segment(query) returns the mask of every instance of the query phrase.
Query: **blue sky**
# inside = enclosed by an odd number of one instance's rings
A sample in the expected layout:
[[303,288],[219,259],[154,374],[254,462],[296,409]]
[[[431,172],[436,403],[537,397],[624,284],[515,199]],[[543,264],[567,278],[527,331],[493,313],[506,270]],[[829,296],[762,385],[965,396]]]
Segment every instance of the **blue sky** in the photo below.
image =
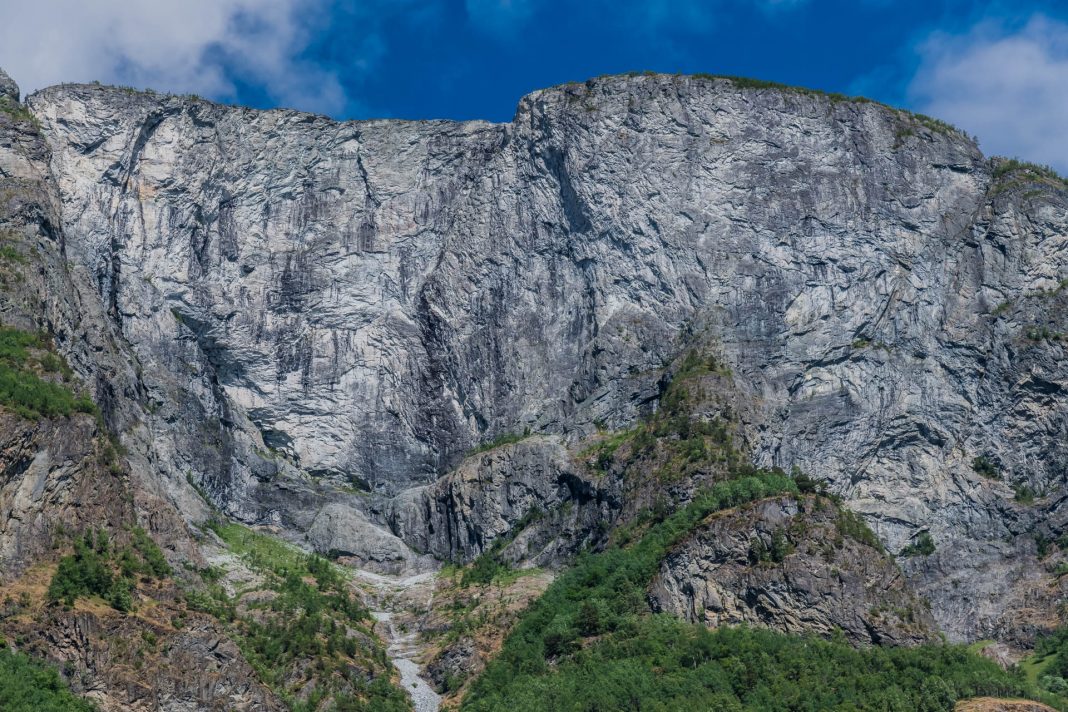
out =
[[521,95],[555,83],[632,70],[743,75],[870,97],[942,117],[977,135],[986,152],[1016,155],[1068,171],[1068,1],[966,2],[959,0],[601,0],[562,2],[554,0],[198,0],[134,2],[127,0],[0,0],[0,62],[27,90],[62,81],[98,80],[168,91],[197,93],[214,99],[260,107],[289,106],[345,118],[393,117],[509,120]]

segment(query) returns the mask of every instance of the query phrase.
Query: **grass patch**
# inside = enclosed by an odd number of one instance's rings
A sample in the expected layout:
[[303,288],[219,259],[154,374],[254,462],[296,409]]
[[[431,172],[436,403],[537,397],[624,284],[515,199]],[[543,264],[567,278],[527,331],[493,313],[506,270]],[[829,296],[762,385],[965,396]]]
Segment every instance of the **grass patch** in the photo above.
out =
[[18,102],[7,96],[0,96],[0,114],[4,114],[10,117],[16,122],[32,124],[36,128],[40,128],[39,122],[26,106]]
[[506,433],[499,436],[489,442],[483,444],[469,451],[466,456],[469,457],[473,455],[489,451],[502,446],[520,442],[531,436],[531,431],[529,427],[521,433]]

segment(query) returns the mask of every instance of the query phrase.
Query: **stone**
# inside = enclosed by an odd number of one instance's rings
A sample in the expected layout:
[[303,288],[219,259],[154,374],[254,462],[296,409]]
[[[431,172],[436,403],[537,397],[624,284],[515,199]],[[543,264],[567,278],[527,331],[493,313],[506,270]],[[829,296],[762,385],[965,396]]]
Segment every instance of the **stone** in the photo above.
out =
[[20,98],[20,91],[16,82],[0,67],[0,97],[5,97],[17,103]]
[[[209,515],[188,483],[193,481],[223,512],[247,522],[281,524],[304,537],[325,505],[341,501],[421,552],[474,553],[512,529],[525,502],[561,502],[589,488],[560,486],[560,475],[575,467],[558,458],[519,475],[514,488],[503,461],[476,512],[477,481],[463,463],[473,447],[528,430],[570,451],[599,429],[624,430],[655,406],[664,365],[701,339],[729,369],[746,403],[745,439],[756,465],[795,468],[827,481],[896,554],[921,531],[930,532],[938,551],[900,563],[950,640],[1033,636],[1031,590],[1051,583],[1034,544],[1068,532],[1061,491],[1068,458],[1068,361],[1064,357],[1068,307],[1068,194],[1058,180],[1004,169],[964,134],[884,105],[703,77],[612,76],[538,91],[522,99],[511,123],[382,121],[340,122],[288,110],[254,111],[196,99],[69,84],[37,92],[26,100],[47,141],[27,164],[49,190],[64,251],[48,274],[73,271],[78,285],[48,298],[63,349],[105,402],[145,486],[193,524]],[[993,463],[996,479],[971,467],[980,455]],[[364,504],[342,494],[353,486],[372,494]],[[1048,495],[1016,502],[1013,487]],[[445,486],[460,479],[467,494]]]
[[828,499],[778,497],[712,516],[665,558],[649,592],[653,609],[712,627],[743,624],[757,625],[792,634],[842,635],[854,645],[914,645],[935,640],[936,626],[925,602],[915,595],[890,556],[842,531],[841,518],[850,516]]

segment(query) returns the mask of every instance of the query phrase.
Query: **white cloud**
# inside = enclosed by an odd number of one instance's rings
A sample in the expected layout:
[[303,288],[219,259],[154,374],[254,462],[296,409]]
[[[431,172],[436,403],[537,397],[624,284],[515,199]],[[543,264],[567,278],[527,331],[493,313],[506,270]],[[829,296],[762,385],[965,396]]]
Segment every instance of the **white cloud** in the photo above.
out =
[[346,96],[335,74],[298,57],[310,40],[310,28],[323,9],[319,0],[0,0],[0,64],[22,87],[24,94],[55,83],[92,80],[228,99],[236,98],[235,80],[261,87],[277,102],[311,111],[338,112],[345,106]]
[[1050,165],[1068,173],[1068,25],[1037,15],[1025,25],[1012,30],[993,22],[982,23],[961,37],[937,32],[920,45],[921,64],[908,89],[910,104],[918,110],[946,120],[978,136],[985,153],[1020,157],[1027,160]]

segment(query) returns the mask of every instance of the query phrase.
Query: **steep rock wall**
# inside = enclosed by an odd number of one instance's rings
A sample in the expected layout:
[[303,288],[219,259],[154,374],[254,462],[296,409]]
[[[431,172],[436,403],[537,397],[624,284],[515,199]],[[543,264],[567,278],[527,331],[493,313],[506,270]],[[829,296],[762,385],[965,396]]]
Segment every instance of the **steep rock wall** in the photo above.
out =
[[[1018,574],[1034,571],[1032,534],[1062,530],[1060,499],[1068,450],[1065,290],[1055,291],[1068,274],[1068,200],[1059,183],[994,175],[972,140],[944,126],[876,104],[697,77],[607,77],[525,96],[511,124],[381,121],[340,123],[290,111],[263,112],[95,86],[51,87],[28,100],[50,141],[71,259],[87,270],[142,364],[158,469],[174,482],[191,475],[231,514],[262,521],[310,519],[282,495],[308,487],[304,474],[393,495],[450,471],[474,444],[527,428],[575,440],[599,427],[624,427],[652,403],[661,366],[696,334],[713,341],[754,407],[747,427],[757,461],[825,476],[895,552],[923,528],[939,543],[935,558],[907,569],[932,600],[937,622],[957,637],[998,626]],[[1035,507],[1015,504],[1008,481],[1050,494]],[[981,454],[996,463],[1003,481],[982,478],[969,464]],[[980,586],[946,590],[945,580],[957,574]]]

